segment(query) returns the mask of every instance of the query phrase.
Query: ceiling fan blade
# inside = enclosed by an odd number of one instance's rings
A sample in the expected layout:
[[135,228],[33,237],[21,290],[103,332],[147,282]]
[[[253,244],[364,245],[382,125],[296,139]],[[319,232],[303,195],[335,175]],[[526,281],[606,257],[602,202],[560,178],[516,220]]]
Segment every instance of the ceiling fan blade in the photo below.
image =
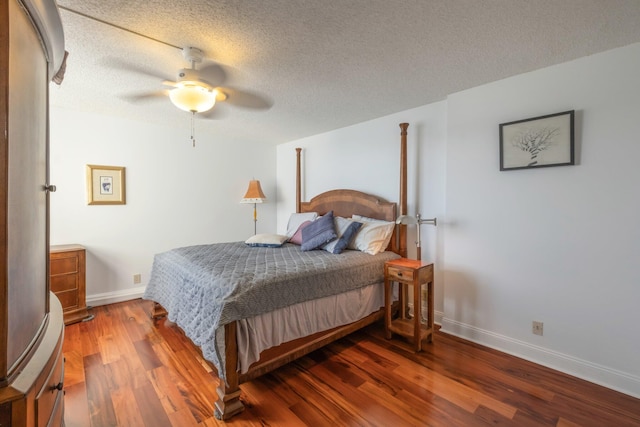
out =
[[218,87],[217,89],[227,95],[227,98],[225,102],[234,106],[251,109],[267,110],[271,108],[273,104],[272,100],[266,96],[259,93],[225,87]]
[[217,86],[221,85],[226,81],[227,77],[227,72],[220,65],[212,63],[213,64],[206,65],[202,67],[198,70],[198,74],[200,75],[201,79],[208,83],[212,86]]
[[169,90],[158,90],[158,91],[139,93],[123,95],[120,97],[126,100],[133,103],[153,101],[159,100],[163,100],[168,98]]
[[220,108],[220,105],[216,104],[213,108],[205,112],[201,113],[197,113],[196,116],[197,117],[204,119],[213,120],[217,120],[225,118],[228,114],[225,112],[223,108]]
[[135,64],[130,63],[119,58],[107,57],[103,61],[106,66],[117,69],[131,72],[147,76],[152,77],[159,80],[169,80],[167,76],[155,70],[142,66]]

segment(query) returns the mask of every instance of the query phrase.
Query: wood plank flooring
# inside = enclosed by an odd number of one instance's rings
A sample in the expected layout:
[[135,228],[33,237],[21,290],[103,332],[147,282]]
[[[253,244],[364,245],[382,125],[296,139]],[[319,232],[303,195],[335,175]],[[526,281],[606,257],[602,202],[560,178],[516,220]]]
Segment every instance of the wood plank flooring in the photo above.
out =
[[514,426],[640,426],[640,400],[613,391],[478,345],[438,332],[433,344],[424,344],[422,353],[414,353],[409,343],[397,338],[385,340],[381,324],[373,325],[258,379],[241,386],[245,412],[224,423],[213,418],[213,403],[216,398],[217,377],[195,348],[177,328],[166,326],[164,321],[154,323],[148,318],[149,301],[135,300],[94,308],[95,320],[67,326],[63,350],[66,358],[65,375],[65,421],[67,427],[138,426],[355,426],[477,426],[493,425]]

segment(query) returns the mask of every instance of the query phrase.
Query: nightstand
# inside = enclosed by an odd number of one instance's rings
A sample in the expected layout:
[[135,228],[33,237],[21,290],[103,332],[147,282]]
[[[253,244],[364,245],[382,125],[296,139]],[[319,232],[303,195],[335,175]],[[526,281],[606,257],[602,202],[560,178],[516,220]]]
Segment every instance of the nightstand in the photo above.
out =
[[[426,339],[432,343],[434,326],[433,305],[433,264],[411,259],[401,258],[385,262],[385,320],[386,338],[390,339],[393,333],[413,339],[415,351],[420,351],[422,341]],[[399,300],[400,310],[398,318],[392,320],[392,286],[394,282],[399,284]],[[426,325],[421,322],[422,315],[421,292],[422,286],[427,286],[427,305],[428,313]],[[406,298],[409,284],[413,286],[413,297],[414,317],[409,316]]]

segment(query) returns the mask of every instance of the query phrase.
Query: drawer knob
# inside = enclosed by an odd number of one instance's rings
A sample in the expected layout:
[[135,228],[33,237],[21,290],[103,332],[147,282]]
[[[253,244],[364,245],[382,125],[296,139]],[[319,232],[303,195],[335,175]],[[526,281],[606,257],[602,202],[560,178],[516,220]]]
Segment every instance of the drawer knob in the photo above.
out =
[[52,391],[52,392],[56,390],[61,391],[63,388],[63,382],[60,382],[56,385],[54,385],[50,387],[50,391]]

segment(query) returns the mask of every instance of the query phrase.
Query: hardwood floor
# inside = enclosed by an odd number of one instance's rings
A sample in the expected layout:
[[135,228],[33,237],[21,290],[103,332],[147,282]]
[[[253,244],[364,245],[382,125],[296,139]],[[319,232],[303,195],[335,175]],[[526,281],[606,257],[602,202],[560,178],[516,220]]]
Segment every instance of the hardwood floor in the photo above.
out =
[[216,398],[217,377],[195,348],[176,327],[166,327],[163,320],[154,325],[147,315],[150,302],[135,300],[94,308],[95,320],[67,326],[63,351],[66,358],[64,389],[66,426],[197,426],[403,426],[418,425],[449,426],[503,425],[510,426],[640,426],[640,400],[439,332],[433,344],[425,344],[421,353],[414,353],[409,343],[397,338],[385,340],[381,325],[377,324],[351,335],[261,378],[241,386],[245,412],[224,423],[213,418],[213,403]]

